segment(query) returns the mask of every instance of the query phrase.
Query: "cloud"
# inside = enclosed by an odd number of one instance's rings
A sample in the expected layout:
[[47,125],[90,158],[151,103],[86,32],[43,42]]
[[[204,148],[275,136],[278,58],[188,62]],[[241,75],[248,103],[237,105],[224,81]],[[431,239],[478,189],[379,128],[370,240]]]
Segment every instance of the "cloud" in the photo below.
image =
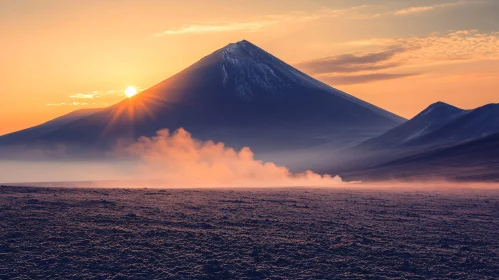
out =
[[[344,85],[373,82],[382,80],[397,79],[409,77],[421,74],[422,73],[384,73],[378,71],[383,70],[397,68],[403,66],[403,61],[394,58],[397,56],[411,50],[401,47],[391,47],[386,49],[374,52],[358,54],[344,54],[312,60],[300,63],[295,65],[306,72],[316,76],[320,80],[333,85]],[[359,72],[368,72],[361,74],[355,74]]]
[[[110,105],[121,101],[126,97],[125,93],[123,89],[113,89],[109,90],[105,90],[93,91],[90,93],[80,93],[74,94],[69,96],[69,99],[63,100],[59,100],[62,102],[53,102],[44,104],[47,106],[75,106],[98,107],[106,107]],[[136,86],[137,92],[142,92],[146,88]],[[76,99],[79,101],[72,101]]]
[[405,15],[410,14],[419,13],[427,11],[430,11],[435,9],[435,6],[422,6],[420,7],[413,7],[396,11],[396,12],[393,13],[396,15]]
[[45,105],[50,106],[85,106],[100,107],[107,106],[110,104],[106,103],[99,103],[91,102],[93,103],[83,102],[61,102],[59,103],[48,103]]
[[396,45],[407,50],[399,54],[396,58],[410,64],[422,64],[440,62],[446,62],[470,60],[496,59],[499,55],[499,32],[480,33],[478,30],[459,30],[455,31],[439,32],[432,33],[426,36],[388,39],[386,38],[377,38],[344,43],[347,45],[358,45],[384,48]]
[[405,51],[407,51],[403,48],[390,48],[382,51],[360,54],[344,54],[307,61],[297,64],[296,66],[311,74],[340,73],[350,73],[354,72],[380,70],[397,67],[401,63],[385,63],[387,62],[396,55]]
[[453,2],[434,5],[426,6],[421,6],[411,7],[399,10],[394,12],[393,14],[398,16],[414,14],[421,13],[443,8],[459,6],[468,4],[477,3],[481,1],[459,1],[457,2]]
[[[486,60],[497,60],[499,56],[499,32],[481,33],[477,30],[458,30],[456,31],[438,32],[432,33],[426,36],[401,38],[375,38],[343,43],[347,46],[357,46],[378,48],[378,51],[366,53],[349,53],[307,61],[297,64],[296,66],[313,75],[317,78],[333,85],[365,83],[389,79],[399,79],[422,74],[427,71],[428,67],[441,64],[458,63]],[[392,73],[382,72],[390,68]],[[412,68],[408,74],[406,68]]]
[[70,98],[83,99],[93,99],[94,97],[98,97],[98,92],[94,92],[94,93],[87,94],[83,94],[79,93],[74,95],[69,96]]
[[287,168],[278,166],[272,163],[255,160],[252,151],[247,147],[237,151],[222,144],[209,141],[204,142],[192,138],[191,134],[181,128],[172,134],[167,129],[158,131],[156,136],[151,138],[143,137],[133,144],[116,148],[120,155],[135,156],[141,160],[143,177],[163,180],[169,187],[252,187],[287,186],[336,186],[342,183],[341,178],[327,175],[320,175],[309,171],[302,173],[293,174]]
[[420,75],[423,73],[370,73],[372,74],[352,75],[334,75],[330,76],[326,75],[320,76],[318,78],[327,83],[337,85],[346,85],[366,83],[379,81],[384,80],[388,80],[404,78]]
[[[167,29],[154,34],[154,36],[182,35],[189,34],[200,34],[241,31],[242,32],[256,32],[277,24],[288,24],[291,22],[300,22],[332,18],[338,18],[362,20],[367,20],[390,16],[402,16],[426,12],[444,8],[482,3],[488,0],[463,0],[461,1],[432,5],[408,7],[398,10],[387,10],[388,5],[365,5],[353,6],[341,9],[329,8],[325,8],[319,9],[314,12],[293,11],[288,13],[278,14],[263,15],[255,19],[236,20],[212,22],[189,24],[180,27]],[[385,10],[376,12],[372,11],[381,8]]]
[[320,14],[325,17],[340,17],[345,16],[351,18],[361,18],[365,16],[372,16],[374,15],[361,14],[360,11],[364,10],[372,6],[368,5],[361,5],[359,6],[354,6],[343,9],[333,9],[327,8],[322,10]]
[[[387,68],[375,69],[379,66],[410,67],[425,67],[439,64],[458,63],[485,60],[496,60],[499,56],[499,32],[480,33],[478,30],[458,30],[456,31],[438,32],[432,33],[426,36],[401,38],[374,38],[358,41],[347,42],[342,44],[348,46],[359,46],[376,48],[389,51],[383,51],[365,54],[360,56],[368,58],[377,57],[372,54],[380,54],[378,63],[372,64],[361,64],[357,63],[353,64],[359,56],[354,54],[344,54],[340,56],[332,57],[336,59],[316,60],[314,61],[323,63],[310,63],[308,71],[322,73],[320,66],[328,65],[325,63],[330,61],[332,70],[335,62],[343,62],[343,68],[357,70],[379,70]],[[394,55],[390,56],[390,51],[394,46],[398,46],[397,51]],[[338,59],[342,57],[350,59]],[[317,69],[311,67],[315,65]]]
[[434,10],[435,9],[461,5],[478,2],[478,0],[474,2],[468,1],[461,1],[441,4],[430,6],[426,6],[410,7],[395,11],[374,12],[369,12],[369,8],[376,7],[371,5],[365,5],[353,6],[341,9],[329,8],[323,8],[313,12],[306,12],[296,11],[280,14],[263,15],[256,19],[250,20],[237,20],[218,22],[210,22],[193,24],[189,24],[176,28],[170,28],[154,34],[157,37],[172,35],[199,34],[227,32],[232,32],[236,31],[243,32],[255,32],[260,31],[266,28],[280,23],[299,22],[329,18],[335,18],[358,19],[363,20],[374,19],[386,16],[395,15],[404,15]]
[[281,14],[276,14],[266,15],[254,20],[239,20],[220,22],[210,22],[198,24],[188,24],[181,27],[168,29],[154,34],[154,36],[160,37],[170,35],[199,34],[229,32],[239,31],[240,32],[255,32],[260,31],[266,28],[280,23],[301,22],[325,18],[335,18],[344,16],[361,19],[366,18],[374,18],[380,15],[360,14],[359,11],[371,6],[365,5],[360,6],[355,6],[343,9],[331,9],[327,8],[318,10],[314,13],[308,13],[297,11]]
[[187,25],[180,28],[174,29],[168,29],[159,33],[156,33],[155,36],[175,35],[186,34],[216,33],[219,32],[243,31],[254,32],[263,29],[263,28],[274,24],[278,21],[272,20],[263,20],[261,21],[235,22],[215,23],[211,23],[196,25]]

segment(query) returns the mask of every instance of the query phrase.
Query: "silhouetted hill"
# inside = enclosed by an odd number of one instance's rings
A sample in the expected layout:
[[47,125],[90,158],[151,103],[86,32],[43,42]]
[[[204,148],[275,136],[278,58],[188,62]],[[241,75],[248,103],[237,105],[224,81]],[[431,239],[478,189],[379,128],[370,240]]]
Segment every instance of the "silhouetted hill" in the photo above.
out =
[[348,173],[347,177],[365,180],[378,180],[399,179],[403,180],[440,179],[444,179],[468,181],[499,181],[499,133],[498,133],[476,140],[471,141],[447,148],[437,149],[415,155],[409,156],[360,171]]
[[499,104],[490,104],[471,110],[463,110],[448,104],[442,102],[438,102],[430,106],[412,119],[381,135],[365,142],[358,146],[358,148],[375,151],[376,150],[391,149],[428,148],[443,147],[457,144],[487,136],[499,132]]

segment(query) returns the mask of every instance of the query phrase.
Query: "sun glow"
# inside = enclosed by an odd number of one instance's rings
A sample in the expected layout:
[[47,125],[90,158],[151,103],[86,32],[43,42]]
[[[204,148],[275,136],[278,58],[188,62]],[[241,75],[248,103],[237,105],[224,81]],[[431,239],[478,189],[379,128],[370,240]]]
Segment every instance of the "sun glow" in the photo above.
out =
[[130,98],[137,94],[137,91],[135,87],[130,86],[126,88],[125,93],[128,98]]

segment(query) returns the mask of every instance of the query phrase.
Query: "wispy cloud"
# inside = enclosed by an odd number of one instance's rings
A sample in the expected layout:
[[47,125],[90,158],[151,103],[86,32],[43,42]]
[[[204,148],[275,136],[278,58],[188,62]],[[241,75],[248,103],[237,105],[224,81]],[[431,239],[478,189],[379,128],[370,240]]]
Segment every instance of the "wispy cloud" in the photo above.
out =
[[98,92],[94,92],[92,93],[87,93],[89,94],[82,93],[78,93],[74,95],[69,96],[70,98],[83,99],[93,99],[97,97],[98,97]]
[[[404,78],[422,74],[428,71],[428,67],[440,64],[458,63],[482,60],[497,60],[499,56],[499,32],[481,33],[476,30],[461,30],[438,33],[434,33],[421,37],[395,38],[376,38],[346,43],[346,45],[359,45],[365,47],[369,46],[380,49],[379,51],[364,53],[350,53],[316,59],[299,63],[296,66],[308,73],[314,75],[319,79],[335,85],[373,82],[381,80]],[[385,72],[390,69],[390,73]]]
[[[110,105],[110,104],[114,104],[122,100],[126,97],[125,93],[123,89],[111,89],[109,90],[97,90],[87,93],[79,93],[73,94],[57,102],[52,102],[44,104],[47,106],[69,106],[92,107],[106,107]],[[135,85],[135,87],[139,93],[146,89]]]
[[311,74],[342,73],[348,73],[364,71],[369,71],[385,69],[396,67],[400,65],[398,62],[394,63],[389,61],[397,54],[407,51],[403,48],[390,48],[382,51],[359,54],[346,54],[316,59],[299,63],[296,66]]
[[211,23],[191,25],[187,25],[180,28],[168,29],[162,32],[154,34],[157,36],[174,35],[187,34],[192,34],[225,32],[238,31],[243,31],[254,32],[262,29],[265,27],[275,24],[278,21],[274,20],[262,20],[260,21],[236,22],[215,23]]
[[215,21],[187,24],[179,27],[169,28],[153,35],[158,37],[176,35],[217,33],[224,32],[257,32],[278,24],[292,23],[330,18],[339,18],[363,20],[368,20],[391,16],[401,16],[427,12],[439,9],[476,4],[485,2],[488,0],[463,0],[459,1],[425,6],[416,6],[408,7],[397,10],[389,10],[387,5],[361,5],[338,9],[334,8],[325,8],[319,9],[314,12],[310,12],[292,11],[287,13],[266,15],[251,19],[237,19],[222,21]]
[[[328,14],[331,16],[340,16],[352,19],[375,19],[390,16],[401,16],[421,13],[428,12],[440,9],[462,6],[485,3],[489,0],[463,0],[459,1],[445,3],[432,5],[422,6],[412,6],[404,8],[397,10],[386,10],[387,6],[379,5],[374,6],[370,5],[357,6],[342,10],[332,10],[333,12]],[[378,12],[373,12],[373,8],[377,8]],[[381,8],[381,11],[378,9]]]
[[327,17],[341,17],[345,16],[346,17],[355,18],[359,16],[364,16],[366,15],[361,13],[361,12],[366,9],[372,7],[369,5],[361,5],[359,6],[354,6],[343,9],[333,9],[329,8],[323,9],[320,13],[322,16]]
[[413,7],[396,11],[396,12],[393,13],[396,15],[404,15],[418,13],[434,10],[437,7],[435,6],[422,6],[420,7]]
[[314,75],[319,79],[327,83],[334,85],[346,85],[373,82],[382,80],[397,79],[419,75],[422,73],[394,73],[378,72],[381,70],[393,69],[403,65],[402,61],[395,59],[396,56],[410,50],[401,47],[392,47],[380,51],[368,53],[356,54],[344,54],[307,61],[297,64],[296,66],[308,73]]
[[48,103],[45,105],[50,106],[73,106],[92,107],[100,107],[109,106],[109,104],[107,103],[99,103],[91,102],[93,103],[83,102],[62,102],[58,103]]
[[396,57],[401,60],[408,61],[415,64],[423,64],[428,63],[470,60],[497,59],[499,56],[499,32],[480,33],[478,30],[460,30],[458,31],[437,32],[421,37],[396,38],[394,39],[380,38],[354,42],[347,42],[348,45],[359,45],[385,48],[389,46],[400,46],[407,50]]
[[459,1],[455,2],[452,2],[434,5],[424,6],[419,6],[411,7],[399,10],[394,12],[393,14],[399,16],[403,15],[407,15],[421,13],[431,11],[438,9],[452,7],[458,6],[475,3],[479,2],[481,1]]
[[360,11],[371,6],[365,5],[339,9],[324,8],[312,13],[308,13],[297,11],[281,14],[266,15],[254,20],[239,20],[201,23],[193,24],[189,24],[176,28],[172,28],[159,32],[153,35],[158,37],[170,35],[197,34],[211,33],[230,32],[238,31],[241,32],[256,32],[280,23],[301,22],[325,18],[349,17],[362,18],[369,18],[376,17],[376,15],[370,15],[360,14]]
[[326,75],[320,76],[320,79],[325,82],[334,85],[346,85],[366,83],[387,80],[397,79],[410,77],[420,75],[424,73],[371,73],[369,74],[347,75]]

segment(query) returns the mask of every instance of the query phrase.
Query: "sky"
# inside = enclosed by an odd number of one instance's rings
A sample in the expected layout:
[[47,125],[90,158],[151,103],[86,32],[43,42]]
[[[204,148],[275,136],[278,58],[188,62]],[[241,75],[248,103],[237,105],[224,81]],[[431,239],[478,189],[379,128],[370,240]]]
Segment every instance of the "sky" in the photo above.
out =
[[205,56],[229,43],[246,39],[308,74],[330,85],[406,118],[412,117],[432,103],[442,101],[467,109],[499,101],[499,0],[347,0],[251,0],[179,0],[0,0],[0,63],[0,135],[39,124],[61,115],[78,109],[109,106],[125,98],[125,89],[131,85],[143,90],[164,80]]

